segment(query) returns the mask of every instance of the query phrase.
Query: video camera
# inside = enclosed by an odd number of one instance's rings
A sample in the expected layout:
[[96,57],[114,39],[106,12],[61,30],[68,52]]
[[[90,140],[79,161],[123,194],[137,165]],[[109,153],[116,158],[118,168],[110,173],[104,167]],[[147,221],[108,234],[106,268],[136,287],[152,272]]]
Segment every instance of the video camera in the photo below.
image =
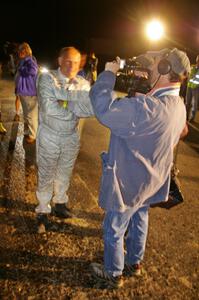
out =
[[136,57],[132,58],[130,58],[126,60],[121,58],[120,63],[120,69],[117,75],[116,79],[115,90],[129,94],[128,95],[128,97],[130,97],[134,96],[136,92],[142,93],[145,94],[151,89],[149,80],[150,70],[142,66],[142,64],[138,61]]

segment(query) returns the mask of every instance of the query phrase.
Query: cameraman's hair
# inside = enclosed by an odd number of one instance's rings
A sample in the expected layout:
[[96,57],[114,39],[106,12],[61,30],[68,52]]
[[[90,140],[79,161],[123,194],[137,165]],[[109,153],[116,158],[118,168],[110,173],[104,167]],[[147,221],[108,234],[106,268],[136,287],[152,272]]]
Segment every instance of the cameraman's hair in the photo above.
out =
[[170,82],[182,82],[183,81],[183,77],[185,76],[177,74],[171,70],[169,73],[169,78]]
[[79,53],[79,54],[81,58],[81,54],[79,50],[74,47],[70,46],[71,47],[64,47],[60,50],[59,55],[59,57],[61,57],[65,55],[66,54],[71,51]]

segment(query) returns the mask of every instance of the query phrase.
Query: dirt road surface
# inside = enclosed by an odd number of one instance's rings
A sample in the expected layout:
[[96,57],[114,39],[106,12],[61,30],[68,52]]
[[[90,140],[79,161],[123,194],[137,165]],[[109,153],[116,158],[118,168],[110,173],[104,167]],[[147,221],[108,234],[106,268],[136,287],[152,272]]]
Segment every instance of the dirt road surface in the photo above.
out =
[[191,125],[188,137],[180,143],[177,163],[180,170],[179,178],[181,182],[185,199],[184,203],[169,210],[154,208],[150,210],[150,222],[148,239],[144,261],[144,266],[147,272],[146,278],[138,278],[125,279],[124,287],[118,290],[111,290],[100,287],[93,279],[90,272],[90,262],[102,262],[103,258],[102,226],[103,212],[97,205],[101,165],[99,155],[102,151],[107,149],[109,135],[109,131],[98,123],[95,118],[88,119],[81,123],[81,150],[75,166],[69,192],[69,204],[75,215],[74,219],[60,220],[53,216],[50,217],[51,224],[49,230],[44,234],[38,234],[34,211],[36,204],[35,192],[37,171],[35,161],[35,145],[26,145],[23,140],[23,117],[19,123],[13,122],[14,114],[14,86],[12,81],[0,80],[0,97],[2,105],[2,117],[4,124],[8,131],[5,136],[0,136],[0,290],[0,299],[54,300],[61,299],[79,300],[134,299],[158,299],[172,300],[199,299],[198,272],[199,240],[199,209],[198,205],[199,195],[199,127],[197,122]]

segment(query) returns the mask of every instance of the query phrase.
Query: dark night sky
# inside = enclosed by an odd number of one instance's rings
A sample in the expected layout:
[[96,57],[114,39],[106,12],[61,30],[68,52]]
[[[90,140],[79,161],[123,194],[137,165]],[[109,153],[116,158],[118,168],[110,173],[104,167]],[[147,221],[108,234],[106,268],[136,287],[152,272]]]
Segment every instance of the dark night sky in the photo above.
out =
[[[129,44],[127,55],[132,56],[142,52],[150,48],[159,48],[176,46],[187,51],[190,57],[195,58],[199,51],[199,6],[198,1],[152,0],[93,0],[56,0],[41,1],[34,0],[2,1],[0,5],[1,12],[0,25],[1,31],[0,40],[1,46],[6,40],[20,42],[25,41],[29,42],[37,56],[50,56],[63,46],[69,45],[73,45],[77,47],[81,50],[89,50],[90,39],[104,39],[113,42],[118,53],[112,53],[120,55],[124,53],[124,45]],[[161,19],[166,25],[166,38],[159,44],[149,44],[143,33],[144,23],[149,19],[155,17]]]

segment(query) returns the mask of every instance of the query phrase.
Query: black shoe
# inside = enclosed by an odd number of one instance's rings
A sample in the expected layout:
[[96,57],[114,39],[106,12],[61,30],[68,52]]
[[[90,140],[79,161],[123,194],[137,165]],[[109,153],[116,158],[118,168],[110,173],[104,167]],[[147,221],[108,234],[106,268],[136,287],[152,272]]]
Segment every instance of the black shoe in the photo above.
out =
[[66,203],[60,203],[62,204],[56,203],[54,207],[54,213],[57,217],[62,218],[71,218],[75,216],[71,213],[70,209],[67,208],[65,204]]
[[115,277],[111,275],[107,272],[105,271],[103,265],[102,265],[98,263],[92,263],[91,266],[92,273],[98,283],[103,285],[104,287],[109,288],[113,288],[117,289],[122,287],[123,285],[123,280],[122,275],[118,276]]
[[38,214],[37,217],[37,223],[38,229],[38,233],[45,233],[47,228],[48,228],[49,223],[47,214]]
[[143,267],[140,263],[132,265],[126,264],[125,263],[124,270],[124,274],[128,277],[134,276],[139,277],[146,276],[146,272]]
[[35,143],[36,140],[35,139],[28,136],[25,136],[25,139],[26,143],[31,144]]

